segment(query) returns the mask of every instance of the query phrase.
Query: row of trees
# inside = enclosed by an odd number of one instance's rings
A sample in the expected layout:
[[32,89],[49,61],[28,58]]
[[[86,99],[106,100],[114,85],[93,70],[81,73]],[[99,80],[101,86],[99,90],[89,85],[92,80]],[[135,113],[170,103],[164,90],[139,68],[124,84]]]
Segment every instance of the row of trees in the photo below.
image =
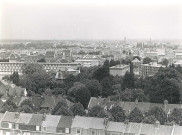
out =
[[134,75],[133,70],[133,66],[130,60],[130,72],[126,72],[125,76],[111,76],[109,73],[109,67],[115,65],[112,63],[118,63],[113,61],[106,60],[103,66],[98,66],[87,68],[80,68],[81,73],[76,76],[72,75],[68,75],[68,76],[63,82],[55,80],[55,73],[53,72],[46,73],[42,66],[37,64],[25,64],[23,68],[23,75],[19,77],[18,73],[14,73],[8,78],[16,84],[26,88],[30,97],[36,94],[51,94],[56,95],[61,94],[67,96],[67,98],[73,102],[80,102],[86,109],[91,96],[92,97],[96,97],[100,96],[102,97],[106,97],[110,96],[112,100],[134,101],[137,99],[140,101],[145,101],[161,103],[165,100],[167,100],[171,103],[181,103],[182,87],[182,69],[180,66],[174,67],[174,65],[165,68],[161,68],[156,75],[151,77],[139,78]]

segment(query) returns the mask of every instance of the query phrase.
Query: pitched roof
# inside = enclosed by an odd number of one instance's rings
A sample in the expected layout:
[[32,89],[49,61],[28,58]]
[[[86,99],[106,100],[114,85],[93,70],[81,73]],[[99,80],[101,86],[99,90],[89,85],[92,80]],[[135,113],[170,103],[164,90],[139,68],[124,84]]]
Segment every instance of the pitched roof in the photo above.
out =
[[45,127],[57,127],[58,124],[60,120],[61,116],[51,115],[46,115],[46,117],[44,121],[42,122],[42,126]]
[[30,121],[33,115],[34,114],[26,113],[20,113],[19,119],[18,119],[17,123],[18,123],[21,124],[19,123],[24,124],[28,124]]
[[74,117],[70,116],[61,116],[61,117],[57,126],[57,127],[70,128],[71,128],[72,122]]
[[103,130],[105,129],[104,122],[104,118],[98,118],[90,117],[86,117],[76,116],[73,121],[72,126],[72,128],[76,128],[89,129],[99,129]]
[[31,125],[37,126],[41,126],[43,118],[43,114],[33,114],[33,115],[30,120],[28,124]]
[[127,126],[128,127],[125,131],[125,133],[128,133],[139,134],[142,124],[143,123],[128,123]]
[[4,115],[4,113],[0,113],[0,123]]
[[91,97],[88,105],[88,108],[92,108],[92,107],[97,105],[101,105],[101,106],[106,104],[107,100],[106,98],[101,98]]
[[39,107],[44,107],[53,108],[61,101],[63,100],[67,103],[68,107],[74,104],[72,102],[68,100],[63,97],[59,97],[50,95],[46,95],[43,99],[41,103],[41,106]]
[[2,117],[2,122],[9,122],[16,123],[19,118],[19,117],[16,116],[20,115],[16,112],[10,112],[6,111],[3,118]]
[[133,110],[136,107],[142,111],[143,112],[148,112],[151,108],[155,107],[159,107],[161,108],[167,113],[171,111],[173,111],[174,108],[181,108],[182,110],[182,104],[168,104],[164,105],[164,103],[157,103],[141,102],[134,102],[118,101],[110,101],[105,98],[101,98],[91,97],[90,102],[89,100],[88,108],[91,108],[96,105],[99,105],[103,107],[107,107],[107,109],[109,109],[113,106],[116,106],[117,105],[121,107],[128,113],[128,112]]
[[174,129],[173,135],[180,135],[182,132],[182,127],[180,126],[176,126],[175,124]]
[[155,124],[144,124],[143,122],[141,129],[140,134],[153,135],[156,133],[156,129],[154,125]]
[[33,96],[32,98],[32,102],[35,108],[40,108],[41,104],[43,99],[42,98],[37,96]]
[[159,128],[158,130],[157,128],[157,134],[155,135],[171,135],[173,128],[173,126],[160,125]]
[[124,123],[118,122],[109,122],[107,129],[107,131],[114,132],[118,132],[123,133],[125,131],[126,125]]
[[19,102],[18,105],[19,107],[24,100],[28,100],[30,98],[28,97],[21,97]]

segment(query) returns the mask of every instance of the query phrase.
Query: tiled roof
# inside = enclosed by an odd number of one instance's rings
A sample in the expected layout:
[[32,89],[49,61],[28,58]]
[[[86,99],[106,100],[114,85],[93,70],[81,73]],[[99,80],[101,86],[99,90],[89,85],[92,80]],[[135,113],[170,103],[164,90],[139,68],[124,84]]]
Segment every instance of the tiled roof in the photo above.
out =
[[101,98],[91,97],[90,100],[88,107],[88,108],[92,108],[94,106],[99,105],[103,106],[101,105],[106,105],[107,99],[105,98]]
[[32,102],[35,108],[40,108],[41,104],[43,99],[41,97],[33,96],[32,98]]
[[182,133],[182,126],[176,126],[175,124],[174,129],[173,135],[181,135]]
[[99,129],[104,130],[105,128],[104,124],[104,120],[103,118],[99,118],[87,117],[76,116],[73,121],[72,126],[72,128],[76,128],[89,129]]
[[94,106],[99,105],[103,107],[107,106],[107,109],[112,109],[110,108],[117,105],[123,108],[126,112],[127,114],[130,110],[131,111],[136,107],[142,111],[143,112],[148,112],[151,108],[155,107],[159,107],[162,108],[167,114],[169,111],[173,111],[174,108],[181,108],[182,110],[182,104],[167,104],[165,105],[161,103],[157,103],[141,102],[134,102],[118,101],[110,101],[105,98],[101,98],[91,97],[88,107],[88,108],[92,108]]
[[157,134],[155,135],[171,135],[173,128],[173,126],[160,125],[158,129],[157,130]]
[[17,118],[15,114],[19,115],[18,114],[17,112],[5,112],[4,117],[2,119],[3,122],[9,122],[16,123],[19,118],[18,116]]
[[37,126],[41,126],[42,125],[43,115],[44,114],[33,114],[33,115],[30,120],[28,124],[31,125]]
[[39,107],[43,107],[54,108],[60,101],[64,100],[67,104],[69,106],[73,105],[73,103],[66,99],[62,97],[53,96],[51,95],[52,96],[46,95],[43,99],[41,103],[41,106]]
[[4,113],[0,113],[0,123],[4,115]]
[[144,124],[143,122],[141,129],[140,134],[153,135],[156,133],[156,129],[154,125],[155,124]]
[[71,128],[72,122],[74,117],[70,116],[61,116],[61,117],[57,126],[57,127],[70,128]]
[[51,115],[46,115],[46,117],[44,121],[42,122],[42,126],[45,127],[57,127],[58,124],[60,120],[61,116]]
[[118,122],[109,122],[107,129],[107,131],[114,132],[118,132],[123,133],[125,131],[126,125],[124,123]]
[[24,124],[28,124],[30,121],[33,115],[34,114],[26,113],[20,113],[20,116],[17,122],[18,123]]

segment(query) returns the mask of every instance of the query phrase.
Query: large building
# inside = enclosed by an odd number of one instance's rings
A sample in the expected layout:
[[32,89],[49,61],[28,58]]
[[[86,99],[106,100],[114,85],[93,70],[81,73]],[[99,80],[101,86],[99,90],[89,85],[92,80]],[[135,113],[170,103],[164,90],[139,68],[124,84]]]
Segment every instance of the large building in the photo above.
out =
[[[19,73],[20,74],[22,74],[22,66],[26,63],[22,62],[0,62],[0,75],[9,75],[13,73],[15,71]],[[46,72],[53,71],[57,72],[58,71],[62,68],[67,68],[76,70],[77,69],[80,67],[80,64],[76,63],[37,63],[42,65],[43,65],[43,66],[46,71]]]
[[80,64],[84,67],[98,66],[101,62],[101,59],[94,55],[95,56],[89,55],[88,54],[84,56],[83,57],[76,60],[75,61],[75,62]]
[[158,71],[160,67],[166,67],[160,64],[155,63],[157,62],[152,62],[148,64],[141,64],[139,71],[139,75],[142,76],[151,76],[155,75]]
[[117,75],[122,76],[128,71],[129,73],[130,69],[130,66],[128,65],[117,65],[109,68],[110,74],[111,75],[116,76]]

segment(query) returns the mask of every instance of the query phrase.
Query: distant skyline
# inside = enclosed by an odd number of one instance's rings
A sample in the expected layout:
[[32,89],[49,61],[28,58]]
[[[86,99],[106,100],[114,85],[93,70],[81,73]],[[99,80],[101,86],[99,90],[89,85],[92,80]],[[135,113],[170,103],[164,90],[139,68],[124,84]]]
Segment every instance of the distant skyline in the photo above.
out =
[[182,39],[182,5],[180,2],[168,3],[158,3],[157,1],[154,3],[134,3],[130,0],[128,3],[121,1],[121,2],[114,0],[113,1],[109,0],[103,1],[93,2],[86,0],[88,2],[82,1],[78,1],[78,3],[70,0],[66,1],[62,0],[58,1],[59,0],[31,0],[33,1],[25,0],[26,1],[20,0],[9,0],[5,1],[5,0],[0,3],[0,39],[42,39],[53,40],[51,39],[62,40],[66,39],[75,40],[87,39],[90,40],[121,40],[125,37],[129,39]]

